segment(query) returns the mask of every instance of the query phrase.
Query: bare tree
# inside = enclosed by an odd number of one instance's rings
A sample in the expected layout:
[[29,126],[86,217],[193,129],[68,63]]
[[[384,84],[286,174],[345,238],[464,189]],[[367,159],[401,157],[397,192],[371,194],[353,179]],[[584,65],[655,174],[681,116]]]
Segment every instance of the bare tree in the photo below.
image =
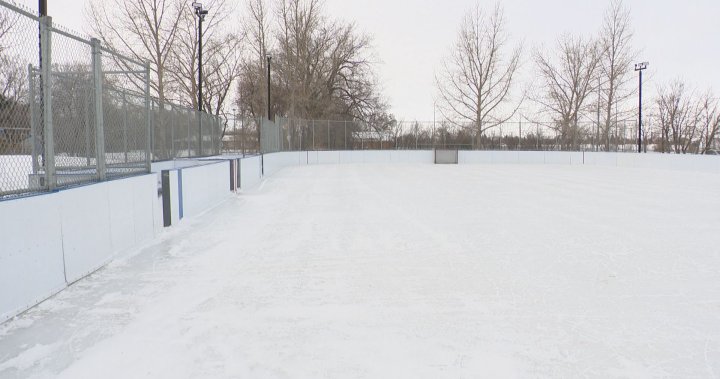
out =
[[9,36],[9,34],[12,30],[13,26],[17,23],[18,18],[18,14],[2,9],[4,10],[0,10],[0,52],[2,52],[9,47],[7,44],[13,40]]
[[661,134],[661,142],[660,151],[664,153],[666,152],[685,153],[690,146],[690,142],[694,136],[695,132],[695,122],[693,113],[692,95],[687,91],[684,83],[677,80],[667,86],[663,86],[659,87],[658,92],[657,103],[659,127]]
[[378,129],[388,127],[394,120],[387,112],[387,105],[379,94],[373,67],[370,38],[357,32],[355,25],[345,23],[328,18],[323,12],[322,2],[318,0],[282,0],[277,3],[273,12],[269,12],[268,4],[261,0],[252,0],[248,3],[249,25],[247,32],[250,49],[244,60],[238,91],[240,113],[263,117],[266,112],[266,55],[272,55],[272,114],[294,118],[361,120]]
[[328,19],[323,13],[322,3],[318,0],[283,0],[277,8],[278,28],[275,34],[277,42],[277,64],[281,88],[287,93],[287,113],[292,117],[323,118],[332,115],[345,115],[368,120],[379,103],[376,94],[376,85],[369,58],[370,38],[355,31],[355,26]]
[[705,154],[712,148],[714,139],[720,134],[720,100],[714,97],[712,91],[707,91],[700,97],[698,105],[698,119],[700,131],[702,135],[702,140],[700,153]]
[[555,57],[550,57],[541,50],[536,50],[534,56],[544,90],[540,96],[535,97],[535,101],[543,107],[545,112],[550,114],[555,124],[554,128],[559,132],[564,147],[578,148],[578,141],[581,131],[578,125],[578,120],[582,113],[587,110],[589,97],[596,88],[596,73],[598,68],[600,53],[596,42],[577,37],[573,37],[566,35],[559,40]]
[[[600,37],[599,91],[601,97],[598,110],[602,107],[602,139],[605,145],[605,150],[609,151],[610,145],[609,135],[613,125],[613,121],[618,119],[619,114],[626,112],[623,105],[635,92],[634,87],[628,88],[628,84],[631,78],[631,67],[632,61],[637,55],[632,49],[631,45],[633,33],[631,29],[630,12],[621,0],[611,0],[609,8],[605,11]],[[597,133],[600,133],[599,127]]]
[[265,0],[249,0],[246,4],[246,16],[243,23],[247,37],[246,43],[248,52],[242,59],[241,65],[240,79],[238,83],[236,100],[241,117],[247,115],[254,117],[265,116],[266,102],[264,94],[267,90],[265,78],[266,66],[266,58],[270,49],[269,45],[271,36],[271,23],[269,6]]
[[442,68],[435,80],[440,96],[440,109],[442,114],[457,125],[473,124],[478,140],[485,131],[509,120],[516,112],[523,99],[511,102],[511,92],[522,51],[522,44],[511,48],[508,44],[508,35],[504,27],[504,14],[501,6],[497,3],[491,14],[486,16],[478,4],[466,14],[460,29],[458,39],[450,54],[445,60]]
[[182,15],[180,8],[184,2],[180,0],[136,0],[132,1],[118,0],[92,0],[86,12],[93,32],[99,35],[105,45],[112,50],[141,61],[146,60],[150,62],[152,74],[151,88],[161,103],[165,102],[169,81],[167,71],[178,36],[178,28]]

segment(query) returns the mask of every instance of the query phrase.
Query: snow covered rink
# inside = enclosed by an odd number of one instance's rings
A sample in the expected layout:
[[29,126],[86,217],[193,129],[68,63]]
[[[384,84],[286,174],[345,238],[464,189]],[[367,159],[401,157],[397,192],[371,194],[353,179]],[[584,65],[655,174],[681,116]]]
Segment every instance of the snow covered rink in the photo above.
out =
[[585,166],[499,165],[329,165],[287,168],[218,207],[165,232],[160,239],[101,270],[13,320],[0,325],[0,378],[440,378],[720,378],[720,174]]

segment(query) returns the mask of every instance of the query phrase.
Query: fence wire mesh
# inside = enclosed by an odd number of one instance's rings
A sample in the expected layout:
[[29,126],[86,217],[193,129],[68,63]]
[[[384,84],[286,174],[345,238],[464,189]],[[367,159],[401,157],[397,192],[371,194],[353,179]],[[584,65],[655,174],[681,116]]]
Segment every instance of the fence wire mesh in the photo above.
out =
[[0,200],[29,193],[52,190],[63,187],[149,172],[151,160],[214,155],[221,152],[222,125],[218,117],[170,103],[159,104],[150,97],[149,66],[104,48],[99,40],[82,36],[52,24],[52,18],[35,16],[34,12],[11,3],[0,0]]
[[150,137],[147,125],[148,115],[146,94],[141,92],[145,83],[147,73],[144,66],[124,59],[108,51],[102,51],[102,74],[103,83],[102,90],[103,128],[105,144],[104,149],[104,157],[108,177],[115,177],[145,172],[147,163],[151,159],[148,155],[148,141]]
[[[450,149],[473,150],[531,150],[568,151],[610,151],[625,152],[636,151],[637,125],[632,121],[618,120],[607,133],[601,133],[596,123],[587,122],[579,123],[569,132],[549,122],[533,122],[529,121],[507,122],[490,128],[479,134],[473,125],[458,125],[445,121],[431,122],[397,122],[381,127],[374,127],[360,121],[307,120],[278,117],[274,122],[266,119],[236,119],[228,122],[229,126],[225,134],[224,147],[229,151],[254,152],[258,150],[258,132],[260,136],[260,149],[265,153],[280,151],[317,150],[379,150],[396,149],[413,150]],[[643,138],[650,145],[654,139],[651,132]]]
[[13,9],[0,6],[0,194],[15,194],[24,192],[31,188],[30,177],[34,163],[31,159],[33,149],[37,148],[31,139],[32,116],[41,109],[30,109],[38,104],[30,97],[38,95],[39,84],[32,85],[33,72],[32,68],[38,66],[38,24],[37,19],[19,9]]

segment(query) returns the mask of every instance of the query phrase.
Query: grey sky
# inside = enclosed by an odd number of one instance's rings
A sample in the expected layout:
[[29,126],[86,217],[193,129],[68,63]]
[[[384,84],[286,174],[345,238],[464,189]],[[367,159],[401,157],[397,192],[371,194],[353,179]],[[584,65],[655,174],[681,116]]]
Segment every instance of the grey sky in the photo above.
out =
[[[433,99],[436,92],[433,81],[435,71],[455,40],[459,25],[465,12],[473,6],[475,0],[366,0],[362,1],[326,0],[328,14],[356,23],[360,30],[372,35],[378,58],[381,83],[397,117],[402,120],[431,120],[433,116]],[[675,78],[682,78],[691,86],[703,91],[710,87],[720,92],[720,72],[717,68],[720,61],[720,27],[716,18],[720,12],[720,0],[626,0],[632,11],[633,28],[635,33],[634,44],[641,52],[640,60],[651,62],[648,86],[650,97],[655,93],[654,85],[668,82]],[[538,45],[553,49],[556,38],[564,32],[591,35],[599,29],[607,0],[507,0],[503,2],[508,30],[516,41],[524,40],[525,48],[523,78],[532,78],[534,67],[530,59],[530,51]],[[86,0],[49,0],[49,10],[55,22],[76,30],[85,31],[83,13]],[[37,0],[18,0],[31,9],[37,9]],[[481,0],[482,5],[490,8],[494,2]]]

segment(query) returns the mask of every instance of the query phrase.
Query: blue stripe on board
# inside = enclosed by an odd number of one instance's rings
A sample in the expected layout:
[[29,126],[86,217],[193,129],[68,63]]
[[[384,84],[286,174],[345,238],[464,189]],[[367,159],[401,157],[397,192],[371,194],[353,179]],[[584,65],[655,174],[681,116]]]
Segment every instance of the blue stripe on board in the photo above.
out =
[[178,186],[179,206],[179,218],[182,219],[184,215],[183,208],[183,189],[182,182],[183,184],[182,175],[182,169],[181,169],[179,170],[178,171]]

